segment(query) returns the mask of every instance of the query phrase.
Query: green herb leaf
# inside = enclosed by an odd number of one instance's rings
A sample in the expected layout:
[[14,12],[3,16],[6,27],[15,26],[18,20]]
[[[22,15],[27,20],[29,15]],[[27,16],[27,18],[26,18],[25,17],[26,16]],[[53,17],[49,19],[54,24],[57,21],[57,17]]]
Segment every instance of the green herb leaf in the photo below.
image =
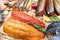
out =
[[45,29],[41,28],[39,25],[35,24],[33,24],[33,27],[37,29],[38,31],[45,32]]
[[60,21],[58,17],[53,15],[53,16],[48,17],[53,21]]

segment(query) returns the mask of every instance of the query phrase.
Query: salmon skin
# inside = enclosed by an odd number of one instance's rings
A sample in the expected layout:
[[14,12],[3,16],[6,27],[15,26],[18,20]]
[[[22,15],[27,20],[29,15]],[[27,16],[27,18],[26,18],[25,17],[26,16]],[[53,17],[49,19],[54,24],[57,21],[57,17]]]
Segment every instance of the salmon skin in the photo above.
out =
[[60,0],[54,0],[54,6],[57,13],[58,14],[60,14]]
[[44,13],[44,11],[46,0],[39,0],[38,6],[36,12],[36,16],[39,16],[37,15],[42,16]]
[[47,0],[46,5],[46,9],[47,15],[53,15],[54,13],[54,9],[53,0]]

